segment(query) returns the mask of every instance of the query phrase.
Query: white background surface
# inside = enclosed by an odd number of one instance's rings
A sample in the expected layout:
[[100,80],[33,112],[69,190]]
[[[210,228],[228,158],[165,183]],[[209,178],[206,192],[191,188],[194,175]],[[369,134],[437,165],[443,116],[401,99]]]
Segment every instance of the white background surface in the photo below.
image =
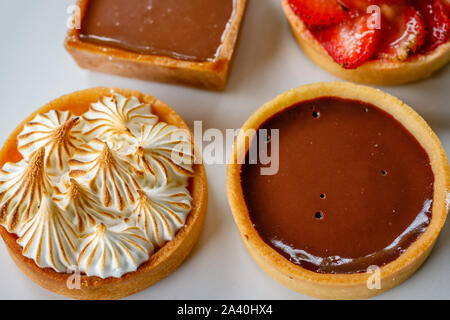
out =
[[[0,143],[3,143],[12,130],[27,116],[39,107],[59,96],[77,90],[99,86],[110,86],[134,89],[153,95],[169,104],[192,126],[194,120],[203,120],[203,128],[239,128],[243,123],[260,105],[292,87],[319,81],[331,81],[336,79],[309,61],[297,46],[290,32],[278,0],[250,0],[237,50],[228,88],[220,93],[129,79],[93,73],[79,69],[62,47],[66,31],[67,8],[75,0],[0,0]],[[176,272],[150,288],[132,296],[128,299],[306,299],[309,298],[285,288],[267,276],[252,260],[241,242],[226,199],[225,165],[206,165],[209,184],[209,206],[206,224],[199,242],[190,256]],[[430,79],[416,84],[399,87],[386,87],[382,89],[397,96],[418,111],[438,134],[446,149],[450,154],[450,67],[448,66]],[[428,261],[409,281],[376,298],[389,299],[450,299],[450,227],[447,223]],[[0,299],[57,299],[64,298],[39,287],[26,277],[14,264],[0,240]]]

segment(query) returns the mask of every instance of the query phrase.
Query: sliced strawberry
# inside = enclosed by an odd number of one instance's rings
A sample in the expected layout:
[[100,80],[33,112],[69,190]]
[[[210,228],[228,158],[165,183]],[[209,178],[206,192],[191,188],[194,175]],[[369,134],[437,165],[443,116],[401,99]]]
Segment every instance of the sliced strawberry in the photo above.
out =
[[425,42],[425,23],[420,12],[413,7],[409,6],[391,6],[395,13],[393,16],[389,17],[384,16],[385,21],[379,46],[376,54],[378,58],[392,60],[401,61],[405,60],[417,51],[417,49]]
[[380,30],[371,27],[370,22],[371,16],[366,14],[345,22],[339,25],[316,31],[315,35],[322,45],[336,62],[347,69],[354,69],[366,62],[374,53],[379,41]]
[[426,42],[424,46],[424,51],[430,51],[434,49],[440,45],[444,43],[449,39],[450,28],[450,24],[449,13],[446,4],[439,0],[419,0],[417,5],[422,15],[423,15],[426,26],[427,34],[426,38]]
[[296,14],[306,23],[310,25],[317,26],[328,26],[338,24],[343,21],[349,18],[347,10],[336,0],[289,0],[289,3],[295,14]]

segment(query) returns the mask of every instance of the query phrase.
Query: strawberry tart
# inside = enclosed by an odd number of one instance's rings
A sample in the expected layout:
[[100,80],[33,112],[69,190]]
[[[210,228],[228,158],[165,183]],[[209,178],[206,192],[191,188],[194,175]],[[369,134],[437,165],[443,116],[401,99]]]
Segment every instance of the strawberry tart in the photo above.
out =
[[299,45],[312,60],[327,71],[342,79],[376,85],[397,85],[426,78],[450,61],[450,3],[446,0],[318,0],[314,1],[304,0],[282,0],[283,8]]

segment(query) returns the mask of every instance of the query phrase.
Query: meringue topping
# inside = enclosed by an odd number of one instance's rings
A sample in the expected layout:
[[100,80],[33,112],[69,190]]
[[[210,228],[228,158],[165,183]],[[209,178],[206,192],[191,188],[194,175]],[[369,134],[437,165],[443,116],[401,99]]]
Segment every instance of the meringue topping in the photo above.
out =
[[149,173],[153,176],[156,182],[166,183],[169,176],[180,177],[192,176],[192,164],[194,160],[193,150],[189,134],[186,130],[182,130],[172,125],[161,122],[153,126],[143,126],[140,134],[138,138],[138,163]]
[[26,124],[22,132],[18,137],[18,150],[27,161],[28,161],[35,151],[43,147],[45,150],[45,167],[53,170],[62,171],[66,169],[68,159],[72,156],[73,152],[79,148],[85,142],[80,134],[79,123],[79,117],[73,117],[70,112],[66,111],[62,112],[53,110],[46,114],[39,114],[30,122]]
[[99,224],[93,231],[89,233],[83,238],[81,246],[81,251],[78,258],[78,265],[81,271],[85,273],[89,276],[98,276],[104,278],[108,276],[119,277],[128,272],[135,271],[140,264],[148,259],[150,254],[153,250],[153,245],[146,239],[144,234],[140,228],[123,225],[116,226],[112,228],[108,228],[103,224]]
[[63,192],[57,191],[54,199],[59,205],[70,217],[74,225],[78,228],[78,232],[83,233],[88,229],[96,225],[96,221],[109,221],[112,223],[120,214],[111,210],[107,210],[101,206],[98,198],[88,189],[81,185],[74,179],[70,178],[69,182],[64,184],[65,189]]
[[193,172],[193,148],[189,131],[159,121],[157,116],[151,113],[151,106],[140,101],[135,97],[128,98],[115,93],[92,104],[88,112],[80,116],[74,116],[70,112],[53,110],[45,114],[39,114],[25,126],[18,138],[18,150],[24,158],[19,163],[6,163],[0,172],[0,224],[10,232],[18,235],[18,244],[23,247],[23,255],[34,260],[40,268],[49,268],[64,273],[77,268],[88,276],[109,277],[120,277],[126,273],[134,271],[158,249],[174,238],[178,230],[183,226],[190,211],[192,199],[187,187]]
[[0,224],[6,228],[9,232],[13,232],[21,235],[19,231],[23,223],[32,218],[36,213],[42,200],[42,195],[46,193],[51,189],[50,178],[45,169],[44,161],[45,155],[45,149],[41,148],[35,152],[29,162],[23,161],[16,164],[10,163],[6,163],[0,172]]
[[22,236],[18,239],[18,243],[23,247],[23,255],[30,258],[35,259],[36,264],[42,268],[49,267],[58,270],[65,270],[75,264],[76,254],[77,249],[78,235],[67,215],[58,207],[50,196],[46,194],[44,194],[40,206],[34,217],[27,222],[23,227],[21,231]]
[[88,188],[100,196],[102,202],[105,207],[110,207],[114,206],[123,211],[127,203],[134,203],[136,199],[136,191],[140,187],[132,171],[134,164],[129,161],[118,153],[110,149],[107,142],[95,139],[84,146],[83,150],[76,153],[73,159],[69,160],[70,171],[69,175],[81,184]]
[[135,135],[139,133],[141,126],[146,124],[153,125],[158,122],[158,116],[149,113],[150,105],[141,103],[136,97],[126,98],[120,95],[115,95],[111,97],[104,97],[92,105],[89,111],[83,115],[84,125],[84,130],[83,134],[90,140],[96,137],[103,140],[114,136],[116,140],[125,139],[132,139]]
[[133,211],[133,214],[138,226],[143,229],[149,239],[158,246],[163,246],[165,242],[172,240],[177,230],[184,225],[187,215],[191,210],[191,197],[186,187],[177,187],[169,189],[163,188],[158,188],[139,190],[139,198]]

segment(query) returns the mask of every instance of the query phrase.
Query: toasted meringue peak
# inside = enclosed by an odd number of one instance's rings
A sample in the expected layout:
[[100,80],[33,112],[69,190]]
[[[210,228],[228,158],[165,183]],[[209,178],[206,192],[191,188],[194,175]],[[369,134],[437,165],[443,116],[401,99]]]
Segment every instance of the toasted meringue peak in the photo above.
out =
[[96,137],[102,140],[109,140],[111,136],[120,139],[132,139],[134,135],[139,133],[141,126],[145,124],[152,125],[158,122],[158,117],[150,113],[150,105],[141,103],[136,97],[127,98],[119,94],[116,94],[111,97],[102,97],[98,102],[93,104],[88,112],[83,115],[84,123],[84,135],[91,139]]
[[24,159],[29,160],[34,153],[41,148],[45,148],[45,166],[59,172],[66,170],[67,162],[75,151],[85,142],[81,137],[81,131],[79,127],[80,118],[72,116],[70,112],[66,111],[62,112],[53,110],[45,114],[39,114],[31,121],[26,124],[22,132],[18,137],[18,150],[23,155]]
[[78,246],[78,235],[71,222],[60,209],[49,195],[43,195],[39,208],[34,217],[27,222],[22,228],[21,232],[22,236],[18,239],[18,243],[23,247],[23,255],[30,258],[34,259],[37,265],[42,268],[48,267],[60,272],[67,272],[68,269],[76,265],[76,254]]
[[185,187],[167,188],[161,187],[152,189],[148,188],[139,191],[139,199],[133,211],[133,216],[136,220],[138,226],[143,230],[150,241],[160,247],[164,245],[164,243],[173,239],[176,233],[185,223],[187,215],[191,209],[191,203],[192,199],[188,191]]
[[78,260],[78,264],[80,271],[84,272],[89,276],[97,276],[101,278],[114,277],[118,278],[126,273],[134,271],[138,268],[141,263],[146,262],[154,249],[152,244],[146,239],[142,230],[136,227],[131,227],[123,224],[108,229],[104,224],[98,225],[93,231],[85,236],[82,240],[81,249]]
[[6,228],[10,232],[19,234],[20,227],[35,215],[41,201],[43,194],[51,191],[50,178],[45,171],[44,164],[45,152],[44,148],[40,148],[33,155],[29,162],[23,161],[16,164],[9,163],[5,164],[0,173],[0,224]]
[[154,176],[158,185],[170,183],[173,181],[184,181],[184,178],[192,176],[193,172],[192,166],[194,158],[192,145],[189,131],[177,127],[163,122],[160,122],[153,126],[143,126],[138,139],[138,165],[146,170],[146,172]]
[[152,114],[150,105],[141,103],[136,97],[128,98],[117,94],[110,97],[103,97],[93,104],[88,112],[78,118],[67,111],[52,111],[38,115],[26,125],[18,138],[18,150],[24,159],[17,163],[6,163],[0,171],[0,224],[10,232],[18,235],[18,244],[22,246],[24,256],[34,260],[39,267],[51,268],[57,272],[69,272],[75,267],[90,276],[106,277],[120,277],[124,274],[136,270],[155,250],[174,238],[178,230],[182,228],[191,209],[192,200],[188,188],[188,179],[193,173],[193,149],[190,132],[158,121],[158,117]]
[[62,192],[55,192],[55,199],[54,199],[70,218],[80,234],[84,233],[89,229],[101,222],[107,222],[112,223],[118,217],[117,213],[102,207],[96,196],[83,186],[77,183],[75,179],[70,178],[65,184]]
[[79,183],[83,185],[99,196],[104,206],[117,208],[119,211],[123,211],[128,203],[134,203],[137,196],[137,192],[139,185],[133,172],[135,168],[135,164],[110,148],[106,142],[95,139],[83,146],[83,151],[76,152],[73,159],[69,161],[70,171],[70,177],[75,179]]

